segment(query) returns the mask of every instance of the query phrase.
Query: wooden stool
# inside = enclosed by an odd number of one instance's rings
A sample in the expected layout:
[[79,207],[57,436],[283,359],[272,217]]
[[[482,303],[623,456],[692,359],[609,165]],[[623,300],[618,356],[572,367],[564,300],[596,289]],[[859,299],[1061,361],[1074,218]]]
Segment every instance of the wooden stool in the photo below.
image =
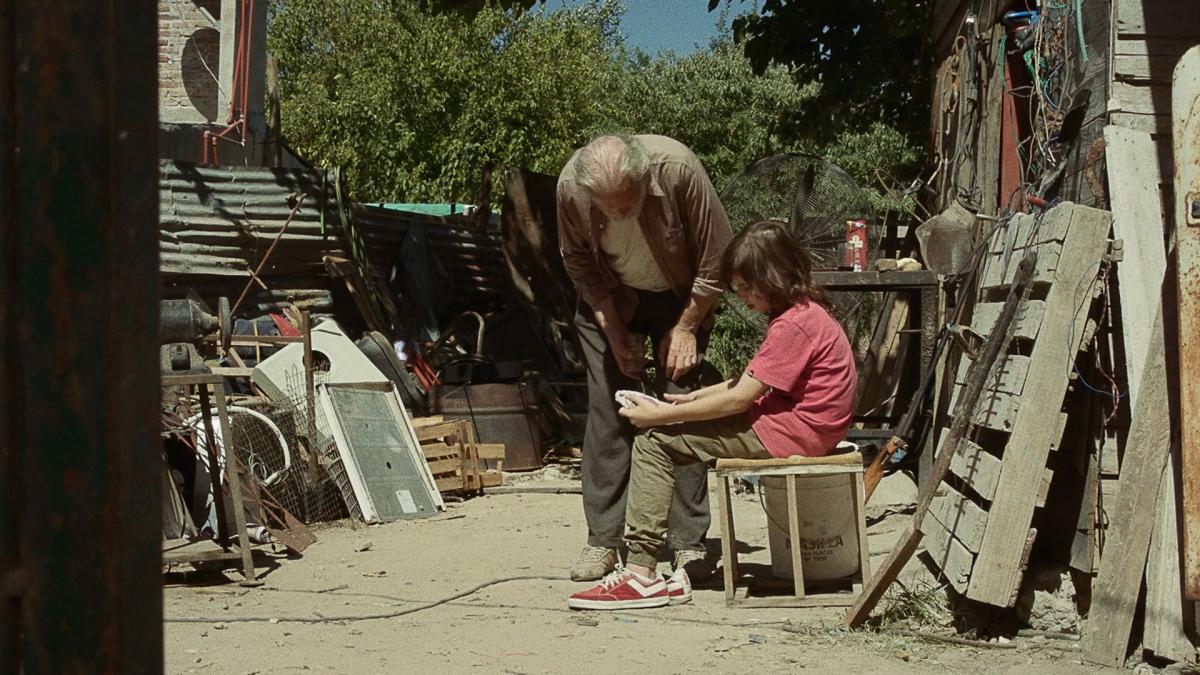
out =
[[[864,503],[863,460],[859,451],[820,457],[795,456],[781,459],[719,459],[714,472],[721,481],[718,492],[721,512],[721,533],[724,579],[727,605],[774,607],[833,606],[852,604],[861,586],[870,575]],[[736,585],[739,578],[734,522],[731,509],[730,477],[783,476],[786,482],[788,509],[788,533],[791,543],[791,561],[794,578],[794,596],[754,598],[738,598]],[[851,475],[852,500],[859,550],[859,570],[851,578],[854,593],[829,593],[806,595],[804,581],[799,528],[799,511],[797,503],[798,485],[802,476]]]

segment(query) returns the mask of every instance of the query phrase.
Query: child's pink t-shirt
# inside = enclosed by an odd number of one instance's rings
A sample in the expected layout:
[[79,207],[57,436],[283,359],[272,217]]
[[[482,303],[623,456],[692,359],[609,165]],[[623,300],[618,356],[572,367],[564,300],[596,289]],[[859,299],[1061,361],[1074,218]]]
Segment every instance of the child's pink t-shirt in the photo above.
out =
[[857,382],[857,375],[852,351],[843,329],[824,307],[812,302],[801,302],[770,320],[763,343],[747,368],[748,375],[772,388],[753,403],[749,411],[752,427],[771,455],[778,458],[793,455],[818,456],[829,454],[844,437],[851,423]]

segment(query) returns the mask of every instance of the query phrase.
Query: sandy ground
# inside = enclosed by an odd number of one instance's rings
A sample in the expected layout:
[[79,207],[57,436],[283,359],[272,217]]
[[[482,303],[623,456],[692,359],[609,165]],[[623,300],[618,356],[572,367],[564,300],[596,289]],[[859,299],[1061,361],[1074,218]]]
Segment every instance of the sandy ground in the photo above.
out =
[[[1096,673],[1097,668],[1081,664],[1075,642],[1018,638],[1006,649],[946,645],[896,633],[846,632],[840,628],[842,609],[775,610],[726,608],[720,584],[696,590],[691,605],[633,612],[575,612],[566,608],[566,596],[584,586],[564,579],[587,534],[578,494],[503,494],[471,499],[432,519],[366,527],[342,523],[317,530],[319,540],[299,559],[264,553],[263,587],[247,590],[219,575],[188,575],[185,585],[173,574],[164,590],[166,665],[170,673],[559,673],[810,672],[925,673],[929,672],[1050,673]],[[766,519],[754,495],[737,496],[734,509],[746,562],[768,564]],[[406,616],[357,620],[347,618],[401,612],[465,590],[498,577],[544,575],[564,580],[517,580],[490,586],[474,594]],[[904,526],[905,516],[892,514],[872,526],[872,557],[879,562]],[[718,547],[715,519],[710,546]]]

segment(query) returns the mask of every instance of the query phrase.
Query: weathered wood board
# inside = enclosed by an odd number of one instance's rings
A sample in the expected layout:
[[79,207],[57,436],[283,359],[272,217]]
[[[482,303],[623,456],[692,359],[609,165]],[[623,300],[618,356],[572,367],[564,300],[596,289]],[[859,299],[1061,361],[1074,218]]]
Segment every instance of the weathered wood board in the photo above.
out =
[[[1173,110],[1176,167],[1175,176],[1174,204],[1178,284],[1180,391],[1179,409],[1191,414],[1200,409],[1200,348],[1200,230],[1200,150],[1196,143],[1200,136],[1200,45],[1185,53],[1175,72]],[[1195,424],[1182,424],[1181,429],[1181,456],[1182,470],[1184,578],[1187,595],[1194,600],[1200,599],[1200,428]]]
[[[1120,490],[1116,496],[1099,571],[1094,583],[1092,607],[1082,641],[1083,656],[1086,660],[1109,667],[1120,667],[1124,662],[1146,562],[1164,468],[1167,464],[1170,430],[1167,378],[1164,351],[1151,353],[1143,371],[1138,404],[1133,411],[1120,482]],[[1152,339],[1163,340],[1163,321],[1161,311],[1155,318]]]

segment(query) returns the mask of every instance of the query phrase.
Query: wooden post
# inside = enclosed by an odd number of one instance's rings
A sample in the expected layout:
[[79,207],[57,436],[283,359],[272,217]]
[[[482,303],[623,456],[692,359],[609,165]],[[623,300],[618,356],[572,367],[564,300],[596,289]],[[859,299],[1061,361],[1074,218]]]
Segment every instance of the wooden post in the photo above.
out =
[[309,310],[303,310],[301,317],[301,330],[303,339],[306,392],[305,398],[308,440],[309,444],[309,462],[308,481],[310,485],[316,485],[320,480],[319,467],[319,456],[322,450],[319,446],[317,435],[315,400],[314,367],[313,361],[311,316]]
[[[1121,320],[1130,411],[1138,410],[1143,371],[1148,361],[1148,353],[1159,353],[1165,349],[1165,336],[1152,334],[1156,316],[1162,310],[1164,293],[1163,281],[1166,274],[1165,227],[1159,189],[1160,177],[1157,144],[1149,133],[1110,125],[1104,130],[1113,218],[1113,236],[1123,242],[1121,262],[1117,266],[1120,296]],[[1158,489],[1157,515],[1152,525],[1151,545],[1146,570],[1146,608],[1142,642],[1147,651],[1174,661],[1184,661],[1195,652],[1184,631],[1185,620],[1179,559],[1179,537],[1174,463],[1168,462]],[[1173,452],[1174,448],[1162,447],[1159,452]]]
[[[1133,411],[1124,460],[1121,467],[1120,488],[1113,506],[1100,568],[1093,587],[1092,609],[1082,641],[1083,656],[1087,661],[1111,667],[1120,667],[1125,661],[1128,643],[1148,553],[1159,488],[1167,461],[1170,438],[1166,366],[1163,350],[1149,354],[1143,373],[1138,403]],[[1162,340],[1163,330],[1161,311],[1154,324],[1152,339]]]
[[[1175,167],[1175,180],[1176,250],[1177,254],[1180,388],[1180,409],[1185,416],[1200,408],[1200,332],[1200,154],[1195,141],[1200,135],[1200,46],[1190,48],[1183,56],[1174,70],[1172,103]],[[1181,424],[1182,458],[1183,575],[1187,598],[1200,601],[1200,431],[1194,423]]]

